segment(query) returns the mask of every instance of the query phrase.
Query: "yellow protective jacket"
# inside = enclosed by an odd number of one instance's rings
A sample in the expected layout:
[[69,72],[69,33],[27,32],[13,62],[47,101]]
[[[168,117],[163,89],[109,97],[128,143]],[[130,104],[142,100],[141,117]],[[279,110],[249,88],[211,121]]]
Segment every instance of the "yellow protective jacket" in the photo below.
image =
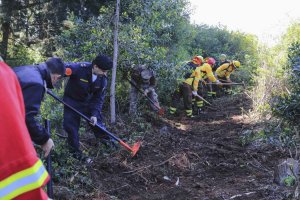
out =
[[216,73],[219,77],[226,77],[226,79],[229,79],[231,73],[235,70],[231,63],[226,63],[224,64],[223,64],[217,68]]
[[198,85],[200,80],[203,80],[207,78],[213,82],[215,82],[217,81],[213,73],[212,68],[209,64],[205,63],[204,64],[198,67],[193,71],[189,79],[184,80],[184,82],[192,86],[194,92],[198,90]]

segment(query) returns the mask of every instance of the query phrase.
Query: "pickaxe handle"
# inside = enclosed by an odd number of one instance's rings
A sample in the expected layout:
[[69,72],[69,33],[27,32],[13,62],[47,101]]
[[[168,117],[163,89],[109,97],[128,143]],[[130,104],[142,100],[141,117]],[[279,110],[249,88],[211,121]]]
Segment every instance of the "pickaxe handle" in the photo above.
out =
[[159,111],[158,111],[161,116],[162,114],[163,116],[164,112],[163,108],[162,108],[156,104],[153,100],[146,95],[144,95],[144,91],[140,88],[131,80],[126,77],[126,78],[132,86],[136,88],[141,94],[143,94],[144,97],[148,99],[146,100],[149,100],[150,103],[156,107]]
[[214,83],[207,83],[207,85],[241,85],[245,86],[245,84],[243,83],[237,83],[231,82],[233,83],[218,83],[220,84]]
[[197,94],[198,95],[194,95],[204,101],[206,103],[210,105],[212,105],[212,104],[199,95]]
[[[54,197],[53,193],[53,189],[52,172],[52,167],[51,154],[51,150],[50,152],[46,159],[46,164],[47,162],[46,168],[48,172],[48,173],[50,176],[50,180],[47,185],[47,194],[49,198],[53,199]],[[51,134],[50,129],[50,121],[46,119],[45,122],[45,127],[50,137]]]

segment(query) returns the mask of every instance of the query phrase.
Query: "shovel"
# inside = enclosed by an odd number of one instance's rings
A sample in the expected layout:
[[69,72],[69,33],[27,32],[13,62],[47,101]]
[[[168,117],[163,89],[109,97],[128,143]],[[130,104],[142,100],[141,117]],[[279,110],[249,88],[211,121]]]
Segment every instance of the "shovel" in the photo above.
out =
[[134,82],[126,77],[126,78],[132,86],[136,88],[141,94],[143,94],[144,97],[148,99],[146,100],[150,100],[148,101],[158,109],[158,113],[160,116],[164,115],[165,112],[164,109],[159,106],[150,98],[146,95],[145,95],[143,90],[138,87]]
[[[139,149],[141,144],[141,142],[140,141],[136,143],[131,147],[126,143],[116,136],[102,127],[102,126],[97,123],[97,124],[94,125],[110,137],[117,141],[121,145],[126,149],[131,152],[132,157],[134,157]],[[49,90],[47,90],[47,93],[55,99],[66,106],[73,111],[79,115],[88,122],[91,123],[91,120],[86,116],[59,98],[53,93]]]

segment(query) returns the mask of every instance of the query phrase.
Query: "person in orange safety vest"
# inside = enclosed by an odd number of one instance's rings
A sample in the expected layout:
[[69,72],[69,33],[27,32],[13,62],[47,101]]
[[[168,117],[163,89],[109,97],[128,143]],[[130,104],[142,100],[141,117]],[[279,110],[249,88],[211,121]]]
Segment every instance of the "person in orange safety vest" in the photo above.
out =
[[50,178],[42,162],[38,157],[33,145],[25,123],[25,111],[22,93],[17,77],[10,67],[8,66],[1,60],[0,63],[0,86],[1,84],[0,101],[1,108],[0,111],[0,200],[7,200],[13,199],[20,200],[47,200],[48,198],[47,194],[43,191],[42,187],[48,182]]

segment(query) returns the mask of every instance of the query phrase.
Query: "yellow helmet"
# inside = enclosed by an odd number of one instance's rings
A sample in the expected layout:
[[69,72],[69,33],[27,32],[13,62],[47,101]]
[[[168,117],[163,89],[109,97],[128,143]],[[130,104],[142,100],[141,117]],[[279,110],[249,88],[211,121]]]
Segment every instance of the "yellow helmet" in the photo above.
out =
[[234,67],[239,68],[241,64],[240,63],[239,61],[235,60],[233,60],[232,63]]

